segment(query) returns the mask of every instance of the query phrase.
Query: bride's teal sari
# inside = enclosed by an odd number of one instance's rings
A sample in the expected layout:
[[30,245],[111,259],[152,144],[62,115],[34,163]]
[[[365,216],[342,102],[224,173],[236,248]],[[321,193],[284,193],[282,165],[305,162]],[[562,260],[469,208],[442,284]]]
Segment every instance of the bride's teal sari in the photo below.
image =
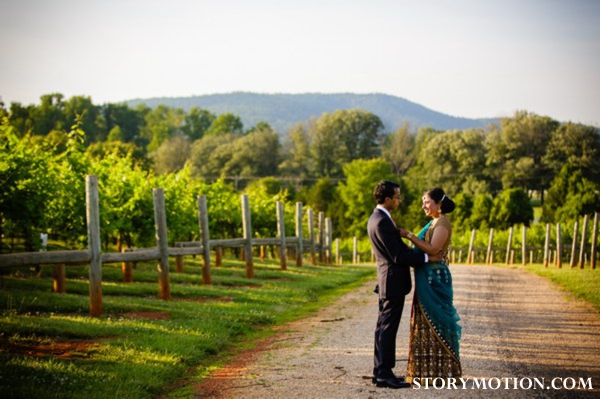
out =
[[[461,335],[461,328],[458,322],[460,319],[456,310],[453,304],[453,298],[452,277],[447,264],[443,262],[428,262],[423,267],[414,267],[415,287],[415,295],[428,320],[435,331],[444,344],[453,354],[458,360],[459,356],[459,342]],[[425,240],[425,236],[432,222],[429,222],[421,231],[418,235],[420,239]],[[414,252],[422,252],[419,248],[414,247]]]

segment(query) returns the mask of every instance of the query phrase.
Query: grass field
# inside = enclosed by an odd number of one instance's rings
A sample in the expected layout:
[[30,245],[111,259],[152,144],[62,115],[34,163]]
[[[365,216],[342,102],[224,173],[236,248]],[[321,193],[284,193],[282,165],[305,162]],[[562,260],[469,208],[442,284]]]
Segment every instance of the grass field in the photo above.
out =
[[153,398],[159,395],[171,398],[188,396],[187,387],[176,388],[182,378],[199,380],[234,353],[250,345],[258,338],[271,334],[273,326],[304,317],[369,279],[375,279],[375,268],[371,266],[305,265],[301,267],[289,266],[287,271],[280,270],[279,261],[255,261],[255,279],[245,278],[245,262],[225,258],[222,266],[212,268],[213,285],[202,285],[200,261],[187,258],[184,273],[170,273],[172,298],[169,302],[158,299],[158,277],[155,263],[138,264],[133,274],[135,283],[123,283],[120,265],[104,265],[103,270],[103,317],[89,318],[88,267],[67,267],[66,294],[53,293],[52,266],[43,267],[40,277],[31,269],[12,270],[0,277],[0,398]]

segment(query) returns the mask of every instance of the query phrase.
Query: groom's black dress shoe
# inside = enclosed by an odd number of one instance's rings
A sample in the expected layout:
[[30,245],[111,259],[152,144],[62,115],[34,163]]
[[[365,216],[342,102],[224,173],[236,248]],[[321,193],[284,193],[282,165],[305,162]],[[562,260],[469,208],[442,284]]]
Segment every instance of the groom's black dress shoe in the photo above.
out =
[[[377,383],[377,377],[373,376],[371,379],[372,383],[375,384]],[[399,381],[397,382],[403,382],[405,381],[404,377],[397,377],[395,378]]]
[[411,384],[404,382],[404,380],[399,380],[401,379],[395,377],[392,377],[388,378],[377,378],[376,381],[376,386],[379,387],[383,387],[395,389],[403,388],[407,388],[411,387]]

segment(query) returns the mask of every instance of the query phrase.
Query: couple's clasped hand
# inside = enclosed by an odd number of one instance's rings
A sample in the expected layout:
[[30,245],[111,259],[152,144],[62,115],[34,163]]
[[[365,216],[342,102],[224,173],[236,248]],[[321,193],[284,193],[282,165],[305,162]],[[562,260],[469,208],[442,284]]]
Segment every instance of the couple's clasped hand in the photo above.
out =
[[410,233],[409,231],[401,227],[398,228],[398,229],[400,233],[401,237],[406,238],[408,238]]
[[[406,238],[413,244],[418,247],[416,243],[417,240],[421,240],[418,237],[411,232],[401,227],[398,229],[401,237]],[[429,261],[438,262],[438,261],[442,261],[444,260],[446,256],[446,252],[442,250],[434,254],[428,254]]]

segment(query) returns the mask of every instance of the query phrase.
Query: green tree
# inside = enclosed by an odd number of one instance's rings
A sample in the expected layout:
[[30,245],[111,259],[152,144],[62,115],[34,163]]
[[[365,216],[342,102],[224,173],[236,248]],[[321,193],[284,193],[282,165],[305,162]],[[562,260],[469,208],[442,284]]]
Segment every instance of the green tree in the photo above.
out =
[[262,131],[266,130],[270,131],[274,131],[270,124],[266,122],[262,121],[258,121],[256,125],[250,128],[246,133],[247,134],[257,131]]
[[119,125],[115,125],[109,132],[108,134],[107,141],[112,142],[119,141],[124,142],[124,135],[122,130],[120,126]]
[[[408,168],[405,175],[402,179],[409,189],[407,191],[408,197],[401,206],[408,207],[412,202],[411,193],[418,193],[417,196],[420,203],[422,193],[427,190],[432,182],[429,178],[431,171],[424,169],[422,160],[425,156],[426,152],[426,148],[432,140],[444,132],[441,132],[429,127],[423,127],[418,129],[417,133],[415,137],[411,155],[414,159],[414,163],[412,167]],[[440,173],[434,172],[434,175],[438,175]]]
[[149,153],[158,148],[163,142],[178,134],[182,133],[181,129],[185,117],[184,110],[171,108],[164,105],[158,105],[155,109],[151,110],[145,114],[144,118],[146,123],[144,127],[141,129],[140,134],[147,140],[148,144],[146,148]]
[[600,211],[600,184],[595,183],[586,178],[581,170],[569,164],[565,164],[559,173],[553,181],[551,187],[549,188],[547,198],[542,207],[542,221],[551,223],[572,221],[584,215]]
[[322,212],[330,216],[330,209],[336,202],[337,196],[335,183],[329,178],[325,177],[318,180],[310,189],[308,193],[307,204],[314,209],[315,213]]
[[500,134],[490,136],[488,155],[488,170],[495,172],[497,178],[501,180],[504,189],[520,187],[527,191],[536,191],[540,193],[543,201],[543,195],[552,180],[552,174],[543,160],[549,142],[554,132],[560,124],[549,117],[544,117],[521,111],[515,113],[514,118],[502,118]]
[[533,209],[531,205],[530,200],[526,192],[519,188],[505,190],[493,200],[493,204],[490,221],[492,226],[501,229],[507,229],[516,224],[522,224],[528,227],[533,219]]
[[106,130],[103,126],[104,121],[101,121],[100,107],[94,105],[90,97],[82,96],[73,96],[64,103],[65,120],[70,123],[72,123],[77,119],[79,122],[79,128],[84,131],[86,135],[87,143],[105,141],[107,137]]
[[209,129],[205,131],[205,135],[212,136],[220,136],[228,134],[232,134],[243,135],[243,123],[239,117],[231,113],[226,113],[218,116],[212,123]]
[[35,107],[34,105],[30,105],[25,107],[17,102],[12,102],[9,109],[8,113],[9,121],[10,126],[14,128],[14,133],[20,138],[25,136],[29,134],[34,134],[34,125],[32,117],[33,111]]
[[149,157],[154,161],[154,171],[159,175],[178,172],[184,167],[191,153],[191,146],[188,140],[184,137],[180,135],[176,135],[161,144],[156,150],[149,154]]
[[201,177],[205,179],[215,179],[223,176],[223,171],[225,164],[232,158],[232,149],[233,143],[240,137],[233,134],[225,134],[227,135],[215,136],[205,135],[202,139],[196,140],[192,145],[190,157],[188,161],[190,165],[192,176],[197,177]]
[[185,117],[185,122],[182,128],[183,132],[187,137],[192,142],[203,137],[204,135],[214,122],[216,118],[214,114],[207,110],[196,107],[192,107]]
[[393,175],[389,164],[384,160],[380,158],[366,160],[358,159],[344,165],[344,173],[346,177],[346,181],[339,184],[339,194],[343,204],[345,218],[349,221],[349,226],[344,236],[349,237],[353,236],[362,237],[366,237],[366,224],[376,204],[374,201],[372,194],[373,189],[380,180],[393,180]]
[[294,176],[301,180],[307,178],[310,174],[312,159],[310,150],[311,146],[308,132],[303,123],[297,123],[291,130],[289,134],[289,139],[284,149],[283,160],[279,167],[279,169],[284,176]]
[[409,128],[408,124],[405,124],[394,133],[387,136],[385,144],[383,148],[383,157],[390,163],[395,174],[400,175],[404,174],[415,162],[415,156],[413,152],[413,148],[415,144],[415,139],[409,132]]
[[362,110],[339,110],[330,114],[326,113],[322,114],[311,127],[309,131],[311,143],[311,153],[314,163],[313,169],[316,176],[321,177],[325,176],[338,177],[343,174],[343,165],[356,159],[368,159],[378,157],[380,153],[380,143],[381,139],[380,132],[383,128],[382,122],[375,114]]
[[475,196],[473,200],[473,206],[471,214],[469,221],[469,226],[472,228],[484,229],[490,227],[491,211],[492,213],[493,202],[492,198],[488,195],[483,193]]
[[347,161],[351,161],[357,159],[369,159],[377,157],[381,155],[380,146],[382,139],[381,132],[384,126],[379,117],[372,113],[361,109],[353,109],[349,110],[339,110],[331,114],[331,121],[340,133],[340,137],[348,153]]
[[66,130],[68,125],[65,115],[64,108],[65,104],[63,100],[64,96],[59,93],[50,94],[44,95],[40,97],[41,103],[40,105],[31,109],[30,117],[32,120],[33,127],[32,132],[37,135],[45,135],[54,130]]
[[556,176],[565,165],[569,165],[572,170],[577,170],[581,171],[584,177],[596,183],[600,183],[600,133],[598,128],[569,122],[562,125],[555,130],[549,143],[544,157],[544,161],[553,171]]
[[[146,144],[140,143],[140,129],[144,122],[144,108],[132,109],[124,103],[114,104],[110,103],[100,107],[100,113],[104,121],[103,124],[106,132],[106,136],[110,141],[118,140],[124,142],[134,142],[141,147],[145,147]],[[118,134],[112,131],[118,127]]]
[[443,187],[446,192],[453,193],[475,190],[482,192],[487,191],[485,182],[486,177],[483,173],[486,161],[486,154],[484,145],[485,133],[481,130],[472,129],[465,131],[454,130],[436,134],[432,136],[423,144],[417,156],[417,172],[422,176],[428,176],[421,181],[428,186],[422,188],[426,190],[432,187]]
[[454,229],[458,231],[465,230],[470,230],[479,226],[470,225],[470,222],[472,211],[474,205],[473,196],[468,193],[462,192],[457,194],[452,198],[455,203],[456,207],[451,216]]
[[230,147],[230,157],[223,166],[222,173],[227,176],[256,177],[275,176],[278,172],[278,166],[280,162],[280,148],[279,137],[276,132],[269,129],[253,131],[252,132],[235,140]]

